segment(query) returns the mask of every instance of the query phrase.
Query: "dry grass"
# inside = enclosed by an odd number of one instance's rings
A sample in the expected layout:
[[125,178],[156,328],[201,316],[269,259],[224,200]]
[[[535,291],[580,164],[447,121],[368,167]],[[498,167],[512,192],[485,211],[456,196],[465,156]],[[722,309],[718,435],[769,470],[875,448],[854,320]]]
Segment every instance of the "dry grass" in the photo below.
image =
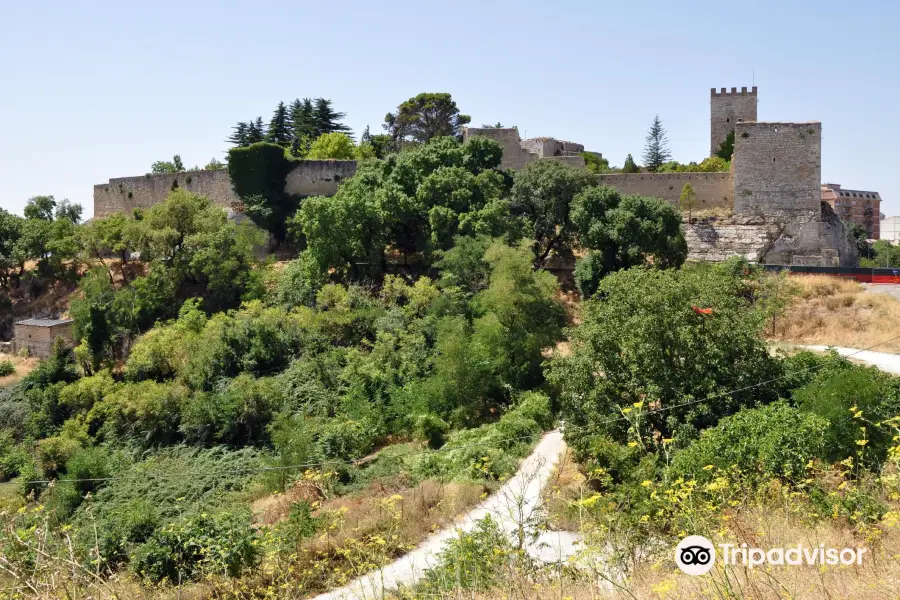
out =
[[755,509],[746,513],[737,513],[722,541],[767,549],[779,547],[789,548],[801,543],[804,547],[867,548],[861,566],[774,566],[752,569],[737,565],[723,565],[721,558],[717,558],[716,567],[708,575],[696,577],[683,574],[675,568],[673,559],[666,556],[656,562],[638,562],[632,573],[611,583],[608,574],[581,572],[562,575],[544,572],[528,575],[511,567],[504,575],[500,586],[476,592],[459,590],[431,597],[449,600],[460,598],[483,600],[498,598],[514,598],[518,600],[687,600],[708,599],[799,600],[844,599],[864,600],[897,599],[900,595],[900,529],[887,527],[874,545],[837,522],[826,521],[813,525],[804,524],[798,516],[777,510]]
[[[868,292],[857,282],[834,277],[815,275],[792,277],[791,282],[797,286],[797,295],[782,317],[776,321],[773,338],[777,341],[808,344],[837,345],[858,348],[866,348],[900,335],[900,301],[889,295]],[[877,350],[884,352],[900,352],[900,340],[894,340],[878,346]]]
[[28,357],[29,358],[21,357],[16,355],[0,354],[0,361],[8,361],[12,362],[16,370],[12,375],[0,377],[0,388],[7,386],[16,382],[32,371],[40,361],[36,358]]

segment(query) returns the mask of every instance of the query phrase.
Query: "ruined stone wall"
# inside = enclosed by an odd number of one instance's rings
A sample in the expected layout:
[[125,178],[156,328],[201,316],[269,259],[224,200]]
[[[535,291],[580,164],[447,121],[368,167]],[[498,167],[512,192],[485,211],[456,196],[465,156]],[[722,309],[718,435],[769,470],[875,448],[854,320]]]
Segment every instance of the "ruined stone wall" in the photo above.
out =
[[356,171],[357,163],[353,160],[305,160],[298,163],[287,175],[284,192],[291,195],[308,196],[319,195],[330,196],[336,194],[339,183],[353,176]]
[[820,219],[821,149],[821,123],[772,123],[744,122],[736,124],[734,171],[735,213],[747,216],[761,216],[769,220]]
[[579,154],[584,151],[584,146],[576,143],[548,138],[532,138],[520,142],[520,146],[527,151],[535,154],[540,158],[546,158],[566,155],[570,156]]
[[[233,189],[227,169],[184,172],[172,174],[150,174],[142,176],[110,179],[109,183],[94,185],[94,218],[101,218],[117,212],[130,213],[136,208],[146,209],[163,202],[171,191],[180,188],[209,198],[212,203],[228,209],[239,200]],[[306,160],[298,162],[286,177],[285,192],[295,196],[334,195],[340,182],[352,176],[356,170],[356,161],[330,160]]]
[[735,128],[737,123],[743,121],[757,121],[757,89],[755,85],[749,92],[746,87],[742,87],[740,93],[734,86],[729,93],[724,87],[718,93],[715,88],[711,88],[711,137],[710,156],[714,155],[731,130]]
[[214,203],[227,208],[238,199],[234,192],[226,169],[194,171],[171,174],[149,174],[141,176],[110,179],[109,183],[94,185],[94,218],[101,218],[117,212],[131,213],[134,208],[149,208],[164,201],[168,194],[175,189],[181,188],[207,197]]
[[622,194],[650,196],[660,198],[677,206],[683,186],[688,182],[696,194],[697,200],[693,210],[697,211],[712,208],[731,208],[733,203],[733,183],[732,174],[728,172],[714,172],[712,173],[654,173],[610,174],[598,175],[597,179],[603,185],[614,187]]
[[500,167],[504,169],[512,169],[517,170],[538,159],[538,155],[522,148],[520,144],[521,139],[517,128],[469,128],[464,129],[464,138],[479,136],[486,137],[495,141],[500,145],[503,151],[503,155]]

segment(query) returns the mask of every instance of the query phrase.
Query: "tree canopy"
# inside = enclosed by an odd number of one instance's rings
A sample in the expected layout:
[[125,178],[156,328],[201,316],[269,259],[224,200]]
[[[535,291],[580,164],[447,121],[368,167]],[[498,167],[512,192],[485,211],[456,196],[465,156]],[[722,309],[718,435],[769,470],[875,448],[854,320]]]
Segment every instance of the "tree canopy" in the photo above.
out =
[[425,143],[435,137],[452,136],[461,139],[462,127],[472,121],[470,116],[462,114],[449,93],[421,93],[399,105],[396,112],[386,114],[384,127],[397,145],[407,142]]

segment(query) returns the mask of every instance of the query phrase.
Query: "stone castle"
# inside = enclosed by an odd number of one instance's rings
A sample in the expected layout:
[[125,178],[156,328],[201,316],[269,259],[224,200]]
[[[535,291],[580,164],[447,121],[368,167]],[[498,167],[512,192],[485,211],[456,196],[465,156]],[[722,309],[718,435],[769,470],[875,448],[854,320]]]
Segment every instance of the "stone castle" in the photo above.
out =
[[[759,263],[828,266],[855,266],[858,260],[855,248],[839,218],[829,206],[821,202],[821,123],[757,122],[757,88],[710,90],[710,155],[714,154],[731,131],[735,133],[731,172],[597,174],[599,183],[617,188],[621,193],[658,197],[677,205],[683,185],[688,182],[698,196],[693,210],[702,214],[709,209],[731,216],[699,219],[685,226],[690,259],[716,261],[738,254]],[[121,178],[94,186],[94,215],[98,217],[161,203],[172,189],[181,188],[208,196],[213,202],[229,209],[238,202],[225,169]],[[501,167],[517,170],[536,160],[556,160],[577,168],[585,168],[584,145],[550,138],[521,139],[517,128],[467,128],[464,137],[483,136],[497,141],[504,151]],[[286,177],[285,192],[301,196],[334,194],[340,182],[356,173],[356,161],[301,161]]]

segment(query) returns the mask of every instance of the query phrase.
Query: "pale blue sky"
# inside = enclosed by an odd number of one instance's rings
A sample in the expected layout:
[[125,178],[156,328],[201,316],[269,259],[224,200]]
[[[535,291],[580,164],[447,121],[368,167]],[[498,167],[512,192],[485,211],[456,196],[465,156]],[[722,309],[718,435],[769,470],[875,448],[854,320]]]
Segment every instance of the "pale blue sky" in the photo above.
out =
[[751,86],[755,69],[760,121],[823,121],[823,180],[881,192],[887,215],[900,214],[897,107],[900,96],[900,9],[890,0],[856,2],[773,0],[730,2],[465,1],[293,2],[96,1],[54,2],[0,0],[0,116],[0,206],[19,213],[30,195],[50,194],[84,204],[86,217],[92,215],[92,186],[114,177],[144,174],[153,162],[180,153],[187,166],[204,165],[211,157],[224,158],[231,125],[261,114],[267,121],[277,101],[307,96],[329,97],[358,135],[367,124],[378,133],[385,114],[406,98],[423,91],[450,92],[475,124],[502,122],[531,137],[547,135],[579,142],[621,165],[627,152],[640,156],[647,128],[657,112],[666,128],[677,161],[701,160],[708,152],[710,87]]

